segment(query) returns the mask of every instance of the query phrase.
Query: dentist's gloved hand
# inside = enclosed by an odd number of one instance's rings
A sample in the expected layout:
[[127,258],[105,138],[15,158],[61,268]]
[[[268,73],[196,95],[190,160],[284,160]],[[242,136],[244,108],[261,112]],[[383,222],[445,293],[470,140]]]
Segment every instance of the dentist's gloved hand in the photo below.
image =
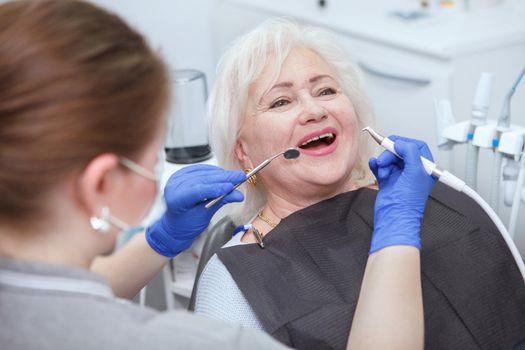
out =
[[427,145],[421,141],[395,136],[389,136],[391,140],[395,142],[394,146],[396,151],[403,159],[399,158],[389,151],[385,151],[377,158],[370,158],[369,166],[378,181],[379,189],[375,204],[374,228],[369,255],[385,247],[396,245],[409,245],[421,249],[420,236],[420,228],[427,199],[437,180],[426,173],[421,161],[420,156],[433,160],[431,153]]
[[200,164],[186,167],[174,173],[168,181],[164,190],[164,194],[167,208],[162,217],[146,229],[146,239],[150,246],[158,253],[167,257],[173,257],[182,251],[190,247],[194,239],[202,233],[208,226],[212,217],[224,204],[243,201],[244,197],[240,191],[236,190],[230,193],[209,209],[204,208],[206,201],[232,191],[234,185],[246,179],[244,172],[239,170],[227,170],[214,166]]

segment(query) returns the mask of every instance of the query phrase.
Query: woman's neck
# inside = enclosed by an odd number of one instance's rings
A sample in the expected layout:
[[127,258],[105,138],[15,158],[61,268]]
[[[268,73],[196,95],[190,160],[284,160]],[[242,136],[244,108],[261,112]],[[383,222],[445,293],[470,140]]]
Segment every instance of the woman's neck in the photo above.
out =
[[73,244],[69,236],[75,235],[70,232],[62,232],[59,235],[56,231],[38,230],[31,232],[26,232],[8,227],[0,227],[0,255],[10,258],[22,260],[80,267],[88,269],[96,254],[89,254],[84,241],[77,244]]
[[[267,201],[265,205],[259,213],[253,220],[252,225],[264,236],[269,232],[284,218],[297,211],[341,193],[357,189],[353,181],[348,181],[339,186],[333,186],[332,191],[311,191],[309,196],[306,192],[298,193],[291,193],[287,191],[266,191]],[[256,239],[251,232],[247,232],[242,238],[243,243],[256,243]]]

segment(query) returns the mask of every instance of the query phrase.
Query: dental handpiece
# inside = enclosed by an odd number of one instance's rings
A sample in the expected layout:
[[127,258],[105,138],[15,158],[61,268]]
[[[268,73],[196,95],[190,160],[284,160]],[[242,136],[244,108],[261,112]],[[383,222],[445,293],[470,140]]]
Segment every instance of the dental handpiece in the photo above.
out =
[[[421,157],[422,164],[428,174],[431,175],[440,181],[453,188],[458,191],[462,192],[465,186],[465,182],[449,172],[445,170],[440,169],[436,164],[429,160],[423,157]],[[363,131],[367,131],[374,140],[380,145],[400,158],[402,158],[395,150],[394,146],[394,142],[388,138],[381,135],[376,132],[371,128],[367,126],[361,130]]]
[[[458,191],[463,193],[475,201],[489,216],[500,232],[514,259],[522,277],[525,282],[525,264],[511,236],[501,220],[491,207],[490,207],[476,191],[471,188],[462,180],[445,170],[439,169],[436,164],[425,158],[421,157],[422,162],[425,169],[428,174],[433,176],[443,183]],[[393,141],[379,134],[369,127],[365,127],[361,131],[367,131],[374,140],[383,147],[397,156],[402,159],[402,158],[395,150]]]
[[[255,175],[264,168],[272,161],[278,157],[283,155],[285,159],[290,160],[298,158],[301,154],[297,148],[289,148],[267,159],[261,163],[255,168],[253,170],[246,174],[246,179],[243,181],[235,185],[232,190],[233,191],[245,182],[251,177]],[[232,192],[231,191],[218,197],[212,200],[205,205],[205,208],[208,209],[224,198],[227,195]]]

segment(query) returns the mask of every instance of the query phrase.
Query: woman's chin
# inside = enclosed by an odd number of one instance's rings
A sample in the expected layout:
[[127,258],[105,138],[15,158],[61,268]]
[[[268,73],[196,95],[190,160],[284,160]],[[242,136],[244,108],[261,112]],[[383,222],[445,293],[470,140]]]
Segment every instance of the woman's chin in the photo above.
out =
[[343,171],[342,169],[326,168],[316,168],[304,172],[303,174],[308,176],[304,179],[305,181],[305,186],[309,186],[316,187],[321,186],[326,187],[327,190],[333,189],[334,191],[344,187],[345,183],[350,183],[351,179],[351,171]]

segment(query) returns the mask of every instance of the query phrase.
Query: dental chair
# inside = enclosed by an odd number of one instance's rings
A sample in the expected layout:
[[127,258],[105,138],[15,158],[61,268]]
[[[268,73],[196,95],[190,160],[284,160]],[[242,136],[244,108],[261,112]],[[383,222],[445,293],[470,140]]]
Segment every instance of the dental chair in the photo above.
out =
[[512,350],[525,350],[525,337],[524,339],[513,347]]
[[206,238],[202,251],[196,274],[195,280],[189,304],[188,310],[194,311],[199,279],[202,272],[209,260],[221,247],[231,239],[235,226],[232,220],[227,216],[225,216],[210,229]]

